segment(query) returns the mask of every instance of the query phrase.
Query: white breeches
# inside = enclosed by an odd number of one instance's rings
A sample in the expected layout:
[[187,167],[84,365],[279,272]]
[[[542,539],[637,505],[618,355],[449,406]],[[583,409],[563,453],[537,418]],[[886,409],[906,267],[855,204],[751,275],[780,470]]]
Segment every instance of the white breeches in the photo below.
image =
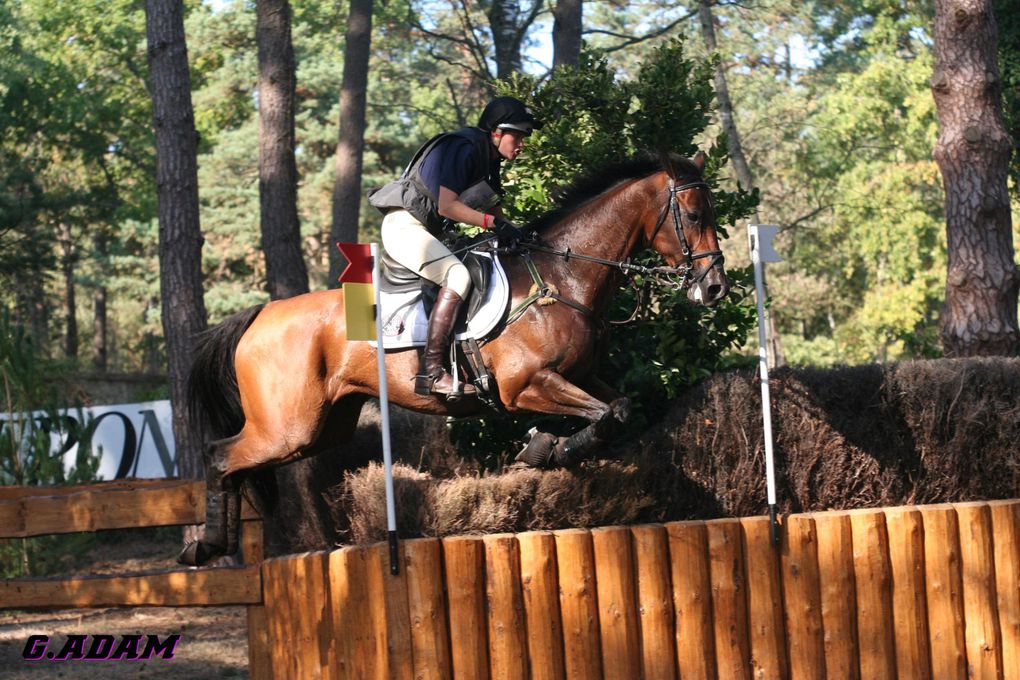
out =
[[[466,298],[471,286],[471,281],[467,269],[449,250],[445,245],[427,231],[426,227],[405,210],[396,210],[387,214],[382,222],[381,235],[383,246],[389,256],[405,267],[425,278],[443,287],[451,288],[462,298]],[[433,261],[423,268],[422,263]]]

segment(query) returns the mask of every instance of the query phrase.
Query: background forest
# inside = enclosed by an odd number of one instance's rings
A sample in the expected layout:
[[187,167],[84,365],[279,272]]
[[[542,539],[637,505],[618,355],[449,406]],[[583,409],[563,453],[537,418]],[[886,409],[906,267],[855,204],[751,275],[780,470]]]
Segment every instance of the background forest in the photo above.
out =
[[[658,47],[681,44],[685,59],[724,87],[729,105],[715,108],[697,146],[732,151],[735,130],[746,165],[728,163],[720,150],[716,177],[721,189],[758,188],[757,220],[782,226],[780,249],[787,261],[769,269],[774,322],[788,363],[818,365],[851,364],[940,355],[937,322],[946,286],[946,234],[942,180],[931,153],[939,131],[932,93],[934,6],[925,0],[760,0],[747,2],[691,3],[593,1],[583,3],[584,57],[563,58],[567,4],[391,0],[367,5],[372,18],[368,57],[363,166],[359,194],[396,176],[420,142],[440,131],[472,122],[500,78],[523,72],[531,87],[547,81],[553,61],[586,65],[608,86],[633,80]],[[134,0],[0,0],[0,303],[5,317],[25,326],[37,349],[86,370],[162,372],[167,364],[160,300],[154,139],[146,51],[144,3]],[[259,79],[255,2],[187,0],[185,23],[198,150],[202,265],[209,324],[269,296],[259,214]],[[343,142],[341,100],[347,31],[358,8],[340,0],[290,0],[295,71],[295,145],[301,249],[311,289],[328,287],[338,265],[331,250],[339,138]],[[1015,137],[1020,121],[1020,21],[1004,0],[998,2],[999,52],[1007,124]],[[726,255],[731,271],[748,263],[743,219],[730,227]],[[523,211],[541,204],[552,184],[572,178],[556,176],[516,189]],[[359,241],[376,238],[380,215],[365,204],[356,215]],[[588,130],[591,111],[567,110],[552,130]],[[1015,157],[1010,187],[1015,241],[1019,225]],[[553,143],[535,136],[535,149]],[[725,340],[738,350],[744,337]]]

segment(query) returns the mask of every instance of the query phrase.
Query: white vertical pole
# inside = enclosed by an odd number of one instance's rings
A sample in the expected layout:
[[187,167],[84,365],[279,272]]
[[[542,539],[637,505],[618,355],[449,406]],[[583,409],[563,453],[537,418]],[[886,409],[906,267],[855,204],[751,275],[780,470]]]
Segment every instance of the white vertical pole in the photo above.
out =
[[757,305],[759,346],[759,366],[762,397],[763,423],[766,465],[767,497],[771,527],[772,542],[775,546],[779,542],[772,429],[768,369],[765,313],[764,302],[765,293],[764,289],[761,235],[759,227],[768,225],[748,225],[749,243],[755,278]]
[[371,243],[372,268],[372,277],[375,301],[374,314],[376,325],[377,364],[384,464],[390,569],[393,575],[398,574],[398,558],[396,516],[392,466],[392,458],[389,419],[389,408],[382,321],[380,284],[381,278],[379,247],[377,243]]

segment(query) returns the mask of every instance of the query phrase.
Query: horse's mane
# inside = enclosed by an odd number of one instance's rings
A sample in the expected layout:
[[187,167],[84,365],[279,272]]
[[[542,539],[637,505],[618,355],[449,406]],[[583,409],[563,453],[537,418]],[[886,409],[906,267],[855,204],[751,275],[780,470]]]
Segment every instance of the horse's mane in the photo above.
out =
[[655,154],[643,153],[627,159],[611,163],[579,176],[568,184],[553,190],[554,207],[528,224],[529,228],[539,231],[561,220],[584,203],[623,181],[643,177],[664,170],[668,171],[673,177],[700,176],[700,172],[691,160],[677,154]]

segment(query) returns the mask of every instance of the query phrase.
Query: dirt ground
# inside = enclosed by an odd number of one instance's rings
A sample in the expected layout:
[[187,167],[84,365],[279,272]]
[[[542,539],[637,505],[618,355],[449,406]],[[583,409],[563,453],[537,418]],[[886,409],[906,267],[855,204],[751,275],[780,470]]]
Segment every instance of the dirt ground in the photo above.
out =
[[[245,607],[194,607],[178,608],[144,607],[46,611],[0,611],[0,678],[11,680],[46,678],[69,678],[88,680],[131,678],[155,678],[175,680],[247,679],[248,646]],[[173,659],[105,661],[26,661],[21,657],[30,634],[50,636],[48,650],[59,651],[69,635],[101,635],[158,635],[161,641],[173,633],[182,635]],[[155,537],[112,544],[104,542],[79,559],[69,574],[101,574],[178,568],[173,559],[179,546],[173,533],[164,532]]]

